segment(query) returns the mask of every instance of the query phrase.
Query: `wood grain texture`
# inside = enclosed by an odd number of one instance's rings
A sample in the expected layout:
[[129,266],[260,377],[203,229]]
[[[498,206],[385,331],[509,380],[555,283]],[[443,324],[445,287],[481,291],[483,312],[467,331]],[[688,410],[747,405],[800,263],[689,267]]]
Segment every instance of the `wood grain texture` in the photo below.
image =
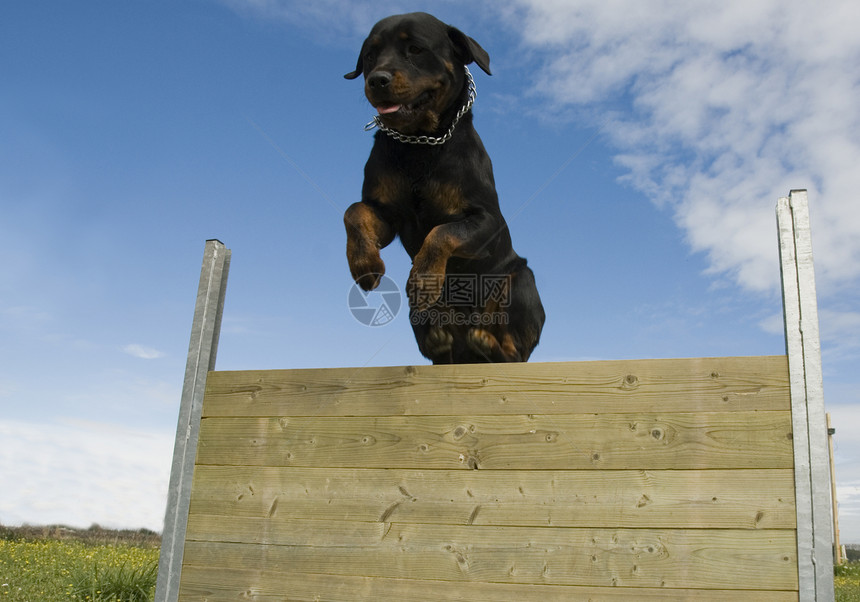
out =
[[197,463],[203,465],[338,467],[447,469],[520,469],[524,470],[603,469],[788,468],[792,466],[791,424],[789,412],[727,412],[719,413],[632,414],[528,416],[453,416],[210,418],[202,420]]
[[[244,568],[271,571],[281,569],[303,573],[428,580],[612,587],[790,590],[797,589],[793,531],[704,530],[590,529],[353,523],[330,523],[309,520],[302,524],[274,524],[263,519],[238,518],[230,521],[197,517],[195,530],[218,533],[217,542],[187,540],[184,563],[189,566]],[[235,543],[240,539],[249,539],[254,543]]]
[[292,571],[192,566],[184,569],[180,599],[187,602],[234,602],[238,600],[254,600],[258,602],[354,602],[358,600],[400,600],[412,602],[438,602],[442,600],[466,600],[470,602],[496,602],[510,600],[521,602],[543,602],[554,601],[591,602],[596,600],[674,602],[690,601],[705,602],[797,602],[797,593],[789,591],[757,591],[688,589],[601,587],[506,584],[496,583],[382,578],[300,573]]
[[792,431],[787,360],[776,357],[417,367],[210,373],[203,408],[183,566],[182,600],[200,600],[565,599],[726,600],[730,598],[797,600],[798,586]]
[[437,415],[619,413],[659,410],[668,412],[789,410],[788,384],[783,377],[788,368],[785,356],[756,357],[515,364],[386,367],[225,372],[212,372],[207,382],[205,416],[316,416]]
[[626,527],[789,529],[795,528],[794,486],[792,470],[538,471],[435,471],[380,469],[330,469],[199,466],[195,477],[192,513],[215,516],[290,520],[351,521],[503,526]]

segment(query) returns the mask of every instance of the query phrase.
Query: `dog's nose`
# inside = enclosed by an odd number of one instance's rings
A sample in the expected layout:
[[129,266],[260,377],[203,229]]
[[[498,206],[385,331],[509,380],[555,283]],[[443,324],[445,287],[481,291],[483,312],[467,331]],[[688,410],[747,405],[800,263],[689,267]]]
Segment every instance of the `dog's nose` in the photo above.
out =
[[368,86],[372,89],[377,89],[386,88],[391,82],[393,77],[392,74],[386,71],[376,71],[369,76],[367,80]]

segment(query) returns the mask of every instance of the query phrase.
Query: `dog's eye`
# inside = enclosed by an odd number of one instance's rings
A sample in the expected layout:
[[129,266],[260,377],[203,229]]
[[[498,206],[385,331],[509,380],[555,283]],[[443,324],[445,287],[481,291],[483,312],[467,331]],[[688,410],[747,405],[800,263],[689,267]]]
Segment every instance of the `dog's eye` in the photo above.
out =
[[375,52],[369,52],[365,54],[364,59],[363,59],[366,64],[371,65],[375,63],[377,57]]
[[410,45],[407,50],[409,55],[417,55],[422,53],[424,49],[420,47],[415,45]]

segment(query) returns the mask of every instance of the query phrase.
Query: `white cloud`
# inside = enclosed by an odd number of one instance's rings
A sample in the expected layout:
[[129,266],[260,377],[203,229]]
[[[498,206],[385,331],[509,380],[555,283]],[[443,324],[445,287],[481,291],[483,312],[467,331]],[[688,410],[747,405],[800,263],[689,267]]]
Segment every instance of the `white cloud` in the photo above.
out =
[[605,130],[618,151],[617,162],[628,170],[627,181],[659,204],[671,208],[692,249],[708,254],[711,273],[728,275],[748,290],[773,290],[778,284],[774,205],[793,188],[809,188],[818,281],[823,291],[860,278],[860,123],[860,42],[855,25],[860,19],[860,4],[846,0],[823,3],[726,0],[691,3],[592,0],[511,0],[510,23],[543,65],[535,85],[559,117],[574,111],[583,116],[615,109]]
[[68,422],[64,424],[44,424],[0,420],[0,471],[6,484],[0,497],[0,524],[63,524],[84,528],[94,523],[109,527],[162,529],[173,446],[173,434],[135,430],[113,425],[83,422]]
[[122,350],[129,355],[142,359],[156,359],[164,357],[164,353],[153,348],[137,344],[128,344],[123,347]]

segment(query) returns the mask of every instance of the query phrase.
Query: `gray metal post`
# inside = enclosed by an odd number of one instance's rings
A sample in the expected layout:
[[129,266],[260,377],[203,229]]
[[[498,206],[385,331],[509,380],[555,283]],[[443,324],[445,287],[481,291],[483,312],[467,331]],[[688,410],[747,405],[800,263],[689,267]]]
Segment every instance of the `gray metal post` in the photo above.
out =
[[191,490],[206,379],[209,371],[214,369],[231,254],[219,240],[208,240],[205,247],[182,392],[169,487],[155,598],[156,602],[173,602],[178,600],[180,579]]
[[800,600],[834,600],[834,588],[832,541],[832,512],[826,417],[824,406],[818,315],[807,194],[806,190],[792,190],[788,198],[779,198],[777,212],[787,352],[789,366],[792,412],[797,518],[797,538]]

